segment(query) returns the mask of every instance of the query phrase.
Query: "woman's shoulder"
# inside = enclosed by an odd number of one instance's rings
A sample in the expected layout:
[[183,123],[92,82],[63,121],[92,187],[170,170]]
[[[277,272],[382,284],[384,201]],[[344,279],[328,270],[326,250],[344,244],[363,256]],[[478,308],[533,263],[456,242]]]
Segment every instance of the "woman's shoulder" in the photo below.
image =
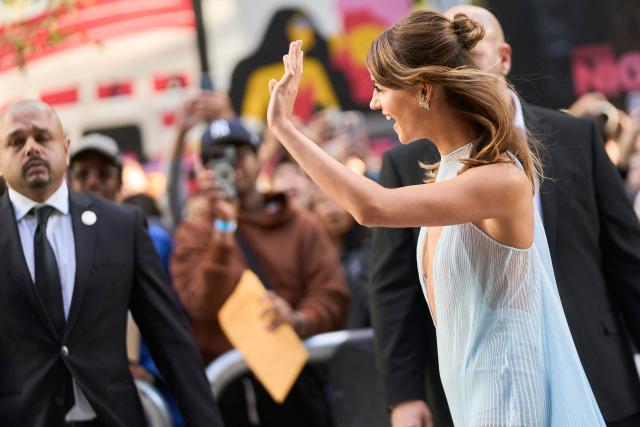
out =
[[502,179],[508,179],[510,182],[523,180],[528,183],[527,176],[522,167],[510,158],[505,157],[502,161],[498,161],[494,163],[471,167],[463,172],[462,171],[461,175],[465,174],[474,175],[474,177],[484,176],[485,178]]
[[513,195],[514,196],[519,196],[523,194],[531,194],[531,183],[525,172],[513,161],[500,162],[474,167],[467,170],[460,175],[465,175],[469,182],[475,182],[476,184],[485,185],[494,191],[499,192],[505,196]]

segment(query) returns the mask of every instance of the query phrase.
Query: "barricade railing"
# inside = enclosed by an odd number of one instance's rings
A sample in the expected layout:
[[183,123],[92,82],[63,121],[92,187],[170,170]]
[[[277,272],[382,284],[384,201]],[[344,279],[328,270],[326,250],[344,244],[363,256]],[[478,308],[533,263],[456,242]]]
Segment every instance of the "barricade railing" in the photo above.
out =
[[136,380],[135,382],[142,404],[146,416],[150,427],[173,427],[173,422],[172,422],[169,410],[164,400],[157,390],[151,385],[144,381]]
[[[303,342],[309,354],[309,364],[322,364],[327,368],[330,394],[329,400],[331,404],[336,427],[389,427],[389,418],[384,400],[381,380],[375,365],[373,346],[373,331],[369,329],[358,329],[333,332],[316,335]],[[236,379],[250,371],[240,352],[236,350],[230,350],[219,357],[207,367],[206,373],[214,394],[218,399],[225,388]]]
[[[305,340],[304,344],[309,354],[309,363],[322,363],[327,361],[332,358],[339,348],[348,341],[372,341],[374,332],[370,329],[358,329],[356,330],[347,330],[332,332],[316,335]],[[219,397],[221,391],[230,383],[241,375],[248,372],[249,369],[240,352],[236,350],[231,350],[226,352],[211,363],[206,369],[206,374],[215,396]]]

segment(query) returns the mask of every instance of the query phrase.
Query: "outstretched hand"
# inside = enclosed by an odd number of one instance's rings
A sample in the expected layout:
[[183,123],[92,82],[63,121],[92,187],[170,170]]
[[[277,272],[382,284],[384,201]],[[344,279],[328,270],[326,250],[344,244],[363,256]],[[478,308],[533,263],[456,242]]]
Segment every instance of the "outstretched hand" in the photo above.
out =
[[301,49],[302,42],[298,40],[290,43],[289,52],[283,58],[285,72],[279,81],[274,79],[270,80],[269,84],[269,88],[271,96],[267,112],[267,122],[270,128],[275,129],[291,120],[293,109],[302,75],[303,69],[303,53]]

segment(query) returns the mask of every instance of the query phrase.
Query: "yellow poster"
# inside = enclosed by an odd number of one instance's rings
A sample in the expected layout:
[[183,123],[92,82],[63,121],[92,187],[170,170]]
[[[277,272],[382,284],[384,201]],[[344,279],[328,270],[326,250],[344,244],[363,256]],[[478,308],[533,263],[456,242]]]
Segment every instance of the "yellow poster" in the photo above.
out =
[[236,288],[220,310],[218,317],[222,329],[233,346],[242,353],[247,364],[254,374],[276,402],[282,403],[285,399],[308,359],[308,353],[302,342],[290,325],[284,324],[274,331],[267,331],[268,319],[260,317],[266,308],[263,299],[267,292],[260,280],[252,271],[246,270]]

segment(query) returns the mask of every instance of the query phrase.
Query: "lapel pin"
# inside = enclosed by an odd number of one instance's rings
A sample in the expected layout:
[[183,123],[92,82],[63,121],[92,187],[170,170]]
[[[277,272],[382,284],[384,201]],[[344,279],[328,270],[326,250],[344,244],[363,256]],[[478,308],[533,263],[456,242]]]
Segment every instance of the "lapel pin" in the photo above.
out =
[[93,211],[87,210],[82,213],[81,217],[82,223],[88,226],[91,226],[95,224],[97,220],[97,216],[96,215]]

